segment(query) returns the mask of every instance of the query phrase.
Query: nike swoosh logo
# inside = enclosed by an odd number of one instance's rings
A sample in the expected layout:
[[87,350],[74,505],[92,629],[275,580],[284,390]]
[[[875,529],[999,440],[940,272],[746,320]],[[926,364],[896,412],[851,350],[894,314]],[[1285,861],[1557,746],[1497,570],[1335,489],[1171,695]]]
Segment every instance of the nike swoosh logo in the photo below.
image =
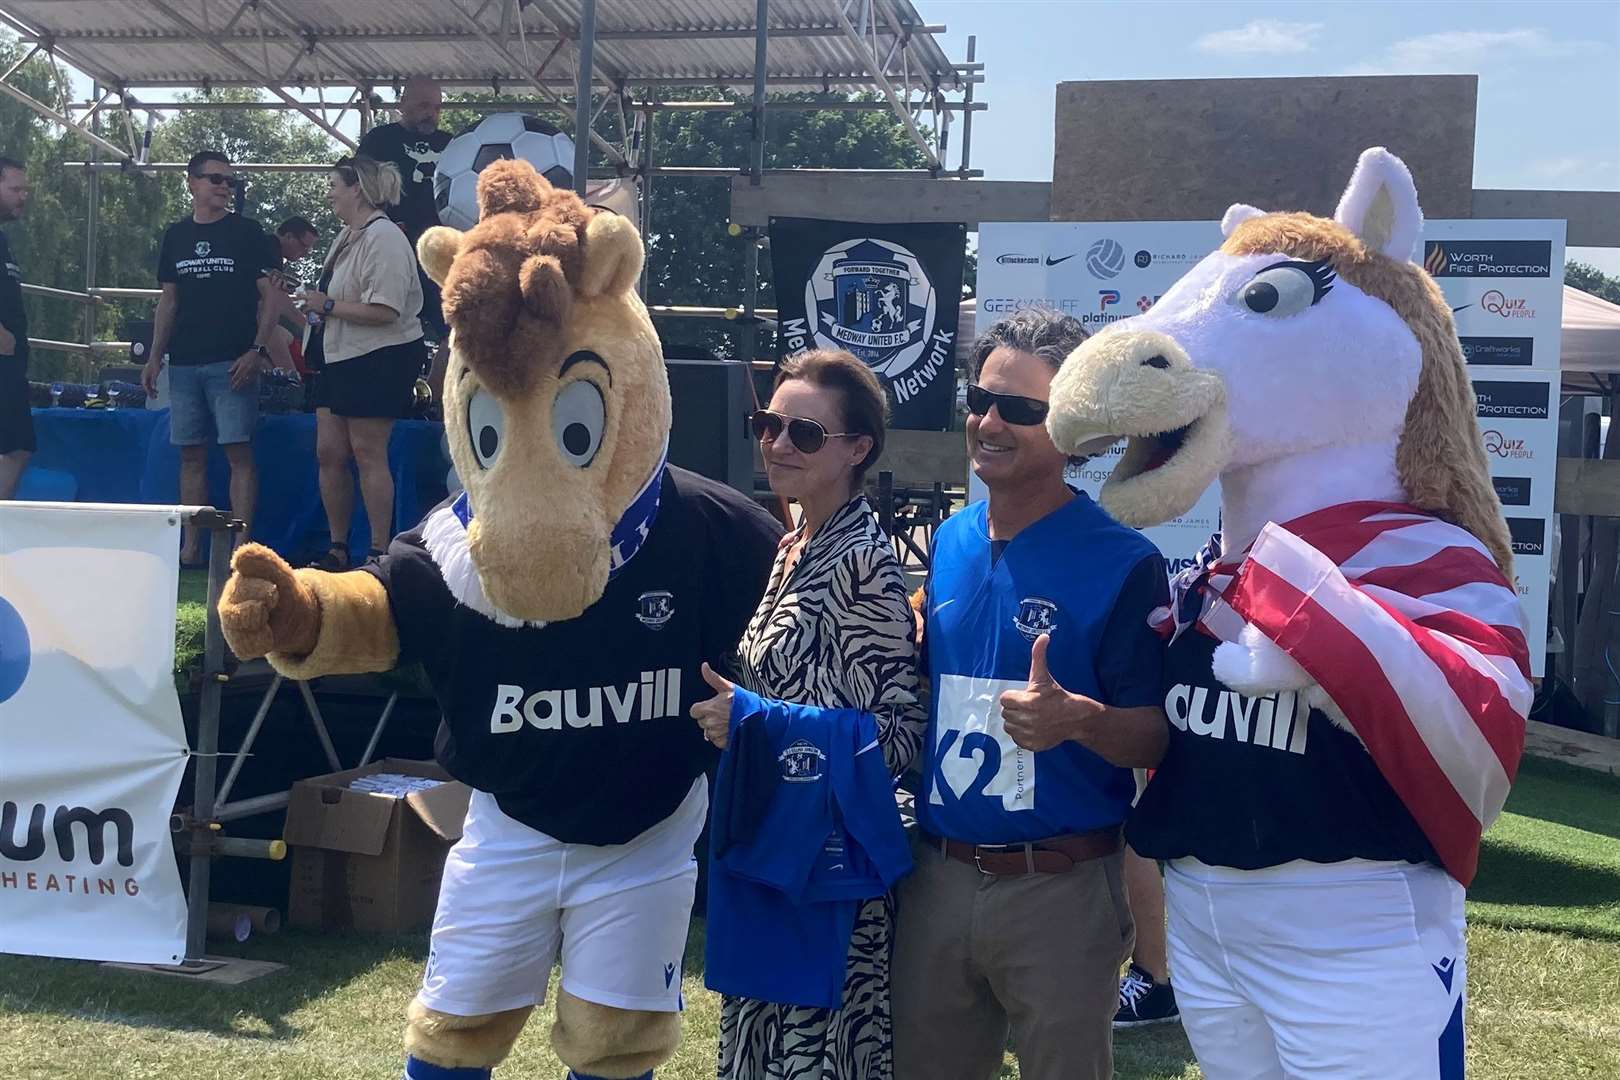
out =
[[1466,304],[1459,307],[1455,307],[1451,309],[1453,314],[1457,313],[1470,307],[1474,305],[1470,304]]
[[1057,259],[1047,256],[1045,261],[1047,266],[1054,266],[1073,258],[1077,256],[1074,253]]

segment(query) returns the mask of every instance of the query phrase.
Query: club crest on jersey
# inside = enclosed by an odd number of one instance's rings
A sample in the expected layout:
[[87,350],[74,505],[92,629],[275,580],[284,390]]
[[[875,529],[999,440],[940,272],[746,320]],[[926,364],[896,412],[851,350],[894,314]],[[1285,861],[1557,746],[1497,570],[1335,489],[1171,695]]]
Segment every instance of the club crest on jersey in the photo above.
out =
[[670,620],[674,613],[672,593],[666,590],[656,590],[641,593],[638,599],[637,619],[645,626],[654,630],[662,629]]
[[1013,621],[1020,633],[1032,642],[1042,634],[1051,634],[1055,628],[1057,608],[1053,602],[1039,597],[1027,597],[1021,600]]
[[777,757],[782,767],[782,779],[787,782],[803,783],[819,781],[823,776],[825,753],[807,740],[801,738],[792,743]]
[[205,241],[197,241],[194,247],[194,252],[197,257],[206,257],[210,254],[211,246],[209,242]]

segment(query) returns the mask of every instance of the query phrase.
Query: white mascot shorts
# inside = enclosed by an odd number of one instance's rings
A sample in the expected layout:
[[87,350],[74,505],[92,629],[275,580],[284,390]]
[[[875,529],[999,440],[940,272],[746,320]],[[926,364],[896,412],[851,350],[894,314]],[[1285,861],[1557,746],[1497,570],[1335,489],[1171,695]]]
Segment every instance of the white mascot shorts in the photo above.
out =
[[1334,864],[1296,862],[1255,872],[1210,866],[1191,858],[1169,862],[1165,874],[1171,973],[1183,1024],[1207,1080],[1463,1080],[1463,1005],[1466,979],[1463,888],[1445,872],[1433,866],[1351,860]]

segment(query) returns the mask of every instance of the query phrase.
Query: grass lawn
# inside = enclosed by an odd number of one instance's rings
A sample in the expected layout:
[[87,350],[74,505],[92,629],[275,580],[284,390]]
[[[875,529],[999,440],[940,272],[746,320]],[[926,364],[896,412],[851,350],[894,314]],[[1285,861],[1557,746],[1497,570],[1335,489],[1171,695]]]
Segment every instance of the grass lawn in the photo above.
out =
[[[0,956],[0,1078],[150,1077],[215,1080],[255,1077],[315,1080],[399,1077],[401,1017],[418,980],[427,938],[342,938],[287,932],[230,949],[239,955],[287,963],[290,969],[241,988],[223,989],[116,971],[81,962]],[[1620,780],[1532,759],[1525,763],[1504,818],[1491,833],[1471,899],[1468,1037],[1469,1075],[1497,1080],[1620,1078]],[[1123,1033],[1117,1041],[1117,1075],[1124,1080],[1191,1080],[1201,1076],[1178,1026]],[[685,1080],[712,1077],[718,999],[687,975],[687,1036],[679,1054],[658,1076]],[[550,1053],[539,1014],[500,1076],[562,1079],[564,1071]],[[696,922],[687,961],[688,973],[700,970],[702,924]],[[1010,1055],[1003,1077],[1018,1076]]]

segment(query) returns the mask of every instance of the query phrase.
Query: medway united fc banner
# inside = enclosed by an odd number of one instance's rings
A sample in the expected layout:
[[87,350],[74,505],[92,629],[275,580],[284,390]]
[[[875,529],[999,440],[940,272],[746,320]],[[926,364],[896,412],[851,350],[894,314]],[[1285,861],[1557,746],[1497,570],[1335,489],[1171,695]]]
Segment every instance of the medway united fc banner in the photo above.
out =
[[0,952],[167,965],[180,962],[185,950],[186,901],[180,886],[169,822],[188,752],[173,676],[178,511],[160,507],[62,505],[0,502]]
[[952,426],[956,385],[956,352],[966,232],[964,224],[866,224],[810,219],[772,217],[770,224],[771,255],[777,296],[780,356],[818,348],[846,350],[866,362],[890,391],[893,428],[947,430]]

